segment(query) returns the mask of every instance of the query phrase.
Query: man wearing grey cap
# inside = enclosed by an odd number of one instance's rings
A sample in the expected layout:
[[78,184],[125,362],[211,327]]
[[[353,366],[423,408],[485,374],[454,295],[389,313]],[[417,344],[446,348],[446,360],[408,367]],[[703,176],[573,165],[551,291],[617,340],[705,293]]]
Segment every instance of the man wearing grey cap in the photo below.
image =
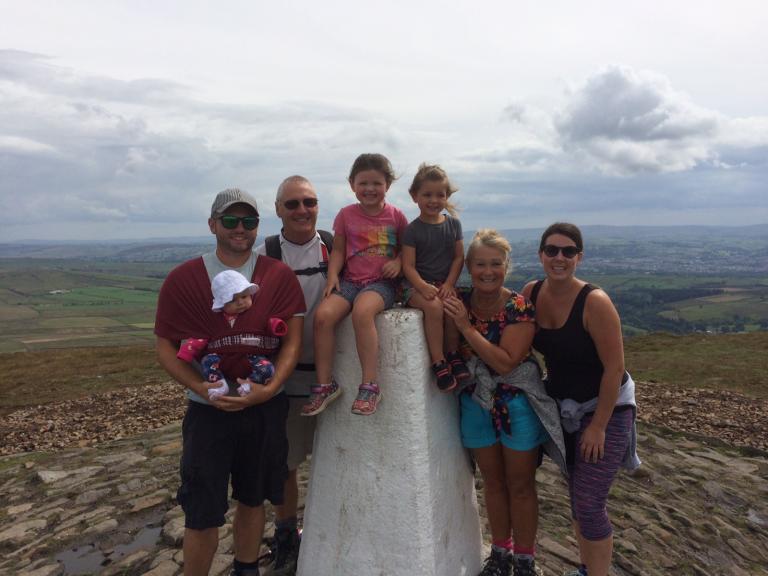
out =
[[[288,402],[282,390],[283,384],[295,367],[300,351],[305,307],[301,288],[292,270],[279,261],[252,252],[257,234],[259,215],[255,199],[242,189],[227,189],[217,195],[212,205],[209,229],[216,238],[216,251],[183,263],[169,273],[160,291],[155,326],[159,362],[172,378],[185,387],[189,401],[183,424],[183,450],[181,464],[181,485],[176,496],[185,513],[184,572],[186,576],[208,574],[218,543],[218,528],[224,524],[228,506],[228,489],[231,478],[233,500],[237,501],[233,522],[234,576],[257,576],[259,571],[257,563],[264,526],[264,499],[278,505],[283,503],[283,484],[287,476],[287,442],[285,431]],[[229,382],[245,383],[250,370],[248,354],[264,355],[272,358],[276,369],[274,377],[262,385],[251,383],[250,392],[243,396],[209,397],[208,390],[219,385],[204,380],[199,369],[177,357],[183,339],[207,339],[206,353],[220,353],[222,360],[219,368]],[[236,270],[260,287],[253,296],[253,305],[230,325],[221,315],[212,311],[211,279],[223,270]],[[281,339],[270,333],[269,318],[279,318],[287,322],[288,332]]]

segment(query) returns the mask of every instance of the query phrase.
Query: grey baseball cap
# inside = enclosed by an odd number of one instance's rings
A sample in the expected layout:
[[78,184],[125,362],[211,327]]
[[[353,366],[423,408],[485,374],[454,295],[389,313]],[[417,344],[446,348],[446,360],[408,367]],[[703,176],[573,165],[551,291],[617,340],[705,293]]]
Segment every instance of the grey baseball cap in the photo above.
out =
[[251,207],[258,216],[258,210],[256,200],[246,191],[236,188],[230,188],[218,193],[211,207],[211,219],[220,216],[226,209],[235,204],[245,204]]

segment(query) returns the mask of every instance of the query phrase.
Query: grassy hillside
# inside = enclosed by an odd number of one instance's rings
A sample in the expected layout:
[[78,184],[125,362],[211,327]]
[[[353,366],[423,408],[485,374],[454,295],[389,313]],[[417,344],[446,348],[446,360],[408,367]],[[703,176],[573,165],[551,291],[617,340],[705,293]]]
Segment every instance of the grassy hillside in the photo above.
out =
[[[21,407],[76,398],[128,386],[147,385],[167,385],[167,376],[157,363],[152,346],[146,344],[137,346],[103,347],[74,347],[63,349],[0,354],[0,415]],[[657,334],[630,339],[626,343],[626,366],[637,380],[652,380],[676,388],[699,387],[739,391],[759,398],[768,398],[768,354],[768,332],[731,335],[697,335],[683,336]]]
[[9,260],[0,262],[0,352],[28,351],[76,346],[145,344],[152,341],[152,329],[157,295],[166,268],[153,265],[123,265],[116,269],[108,265],[72,261],[63,266],[61,261],[40,264]]
[[0,373],[4,376],[0,380],[0,416],[18,408],[79,398],[124,387],[143,385],[167,385],[168,376],[158,365],[153,347],[147,344],[140,346],[102,347],[74,348],[0,354]]
[[655,334],[635,337],[625,341],[625,364],[635,379],[655,381],[678,387],[694,387],[731,390],[768,399],[768,332],[757,332],[745,334],[723,334],[717,335],[695,334],[687,335]]

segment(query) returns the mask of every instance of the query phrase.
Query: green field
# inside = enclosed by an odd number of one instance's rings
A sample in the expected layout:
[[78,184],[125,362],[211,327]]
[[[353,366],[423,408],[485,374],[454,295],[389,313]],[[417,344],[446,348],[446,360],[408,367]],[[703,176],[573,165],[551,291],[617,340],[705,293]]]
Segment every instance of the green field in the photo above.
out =
[[[0,352],[28,351],[79,346],[110,346],[151,342],[157,295],[166,265],[139,266],[135,264],[97,268],[91,262],[67,261],[65,269],[61,261],[46,262],[1,260],[0,268]],[[136,275],[128,275],[125,271],[133,271]]]
[[[0,259],[0,352],[29,351],[76,346],[121,345],[140,344],[151,340],[157,295],[163,278],[173,264],[74,260],[16,259]],[[686,333],[754,332],[768,329],[768,277],[743,275],[723,276],[636,273],[604,274],[584,274],[584,279],[600,286],[608,292],[620,312],[625,336],[630,338],[657,332]],[[520,272],[512,272],[507,285],[519,290],[531,277]]]

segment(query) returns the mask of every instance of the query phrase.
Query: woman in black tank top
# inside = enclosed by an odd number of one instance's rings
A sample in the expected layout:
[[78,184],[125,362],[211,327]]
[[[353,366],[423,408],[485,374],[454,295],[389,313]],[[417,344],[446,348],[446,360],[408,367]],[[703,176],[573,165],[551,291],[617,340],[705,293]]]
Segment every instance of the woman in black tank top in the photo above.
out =
[[613,438],[622,439],[626,426],[617,428],[614,419],[621,411],[614,409],[625,372],[620,318],[612,302],[605,292],[577,278],[574,273],[583,256],[583,244],[580,230],[573,224],[557,223],[550,226],[542,236],[538,254],[547,278],[527,284],[522,293],[535,304],[538,327],[532,346],[544,355],[547,371],[547,392],[558,400],[571,399],[581,404],[597,398],[596,408],[582,419],[580,429],[573,435],[575,468],[570,468],[569,488],[574,504],[574,527],[579,545],[582,567],[571,575],[607,576],[612,556],[612,532],[603,501],[601,511],[583,514],[577,507],[582,494],[573,478],[581,473],[579,466],[590,466],[603,475],[594,490],[607,492],[618,467],[604,465],[621,446]]

